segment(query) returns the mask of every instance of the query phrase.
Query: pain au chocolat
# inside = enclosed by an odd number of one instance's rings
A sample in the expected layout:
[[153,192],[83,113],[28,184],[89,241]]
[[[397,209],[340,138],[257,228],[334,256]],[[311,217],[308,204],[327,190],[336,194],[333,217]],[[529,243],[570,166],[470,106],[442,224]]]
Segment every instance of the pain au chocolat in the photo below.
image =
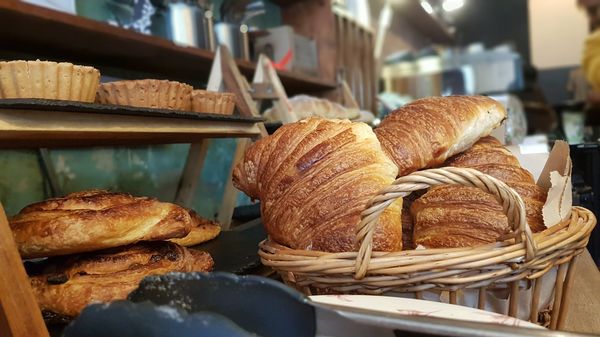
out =
[[185,237],[191,231],[192,221],[187,210],[174,204],[161,202],[153,198],[137,197],[123,193],[116,193],[100,190],[94,190],[69,194],[61,198],[51,199],[28,206],[10,220],[10,227],[22,258],[32,258],[71,254],[121,246],[141,241],[154,241]]
[[54,321],[72,318],[78,315],[84,307],[91,303],[108,302],[126,298],[129,293],[136,288],[141,280],[148,275],[156,275],[171,272],[204,272],[212,270],[213,260],[209,254],[202,251],[185,248],[171,242],[145,242],[96,252],[50,258],[34,268],[35,270],[30,277],[30,282],[39,305],[46,318],[50,318]]

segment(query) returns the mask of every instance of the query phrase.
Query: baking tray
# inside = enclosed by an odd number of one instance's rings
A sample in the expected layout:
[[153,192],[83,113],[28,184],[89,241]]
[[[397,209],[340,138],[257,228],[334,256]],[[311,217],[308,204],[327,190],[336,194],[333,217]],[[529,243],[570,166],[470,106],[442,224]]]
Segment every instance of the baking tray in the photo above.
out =
[[249,117],[237,115],[226,115],[174,110],[147,108],[128,106],[79,102],[72,101],[41,99],[0,99],[0,109],[27,110],[32,110],[53,112],[57,111],[64,112],[91,113],[100,114],[112,114],[117,115],[172,118],[213,121],[244,122],[260,122],[264,120],[262,117]]
[[209,252],[214,261],[214,272],[227,272],[237,274],[246,274],[250,273],[262,265],[258,253],[258,245],[262,240],[266,239],[266,234],[260,219],[256,219],[229,231],[223,231],[213,240],[191,247],[193,249],[197,249]]

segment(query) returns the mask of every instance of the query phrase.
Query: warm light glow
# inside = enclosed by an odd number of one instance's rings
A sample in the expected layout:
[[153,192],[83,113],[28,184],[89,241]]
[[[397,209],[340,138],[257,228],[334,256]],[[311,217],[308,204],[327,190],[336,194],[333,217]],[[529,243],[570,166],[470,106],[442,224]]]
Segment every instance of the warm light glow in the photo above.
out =
[[463,0],[444,0],[442,4],[442,9],[443,7],[444,11],[449,11],[447,12],[453,11],[459,9],[464,6],[465,1]]
[[425,1],[421,1],[420,4],[425,11],[429,14],[433,14],[434,11],[433,8],[429,2]]

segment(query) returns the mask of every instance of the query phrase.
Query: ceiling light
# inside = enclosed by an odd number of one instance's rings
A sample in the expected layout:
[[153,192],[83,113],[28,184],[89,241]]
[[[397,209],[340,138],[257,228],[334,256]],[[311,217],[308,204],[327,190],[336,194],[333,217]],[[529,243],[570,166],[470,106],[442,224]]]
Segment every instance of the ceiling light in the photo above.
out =
[[421,1],[420,4],[423,9],[429,14],[433,14],[434,12],[434,10],[430,3],[426,1]]
[[[463,0],[444,0],[442,4],[442,6],[443,10],[448,12],[453,11],[459,9],[464,6],[465,1]],[[421,2],[421,6],[423,3],[424,2]]]

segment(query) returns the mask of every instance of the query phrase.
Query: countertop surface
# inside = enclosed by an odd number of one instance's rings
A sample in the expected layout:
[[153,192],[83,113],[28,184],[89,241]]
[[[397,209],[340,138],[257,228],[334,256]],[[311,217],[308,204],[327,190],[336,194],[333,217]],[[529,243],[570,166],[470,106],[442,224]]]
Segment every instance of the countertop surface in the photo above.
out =
[[568,312],[565,324],[564,330],[568,331],[584,333],[600,334],[600,272],[596,266],[588,251],[586,250],[577,258],[574,273],[573,289],[570,290],[571,299],[568,308]]

